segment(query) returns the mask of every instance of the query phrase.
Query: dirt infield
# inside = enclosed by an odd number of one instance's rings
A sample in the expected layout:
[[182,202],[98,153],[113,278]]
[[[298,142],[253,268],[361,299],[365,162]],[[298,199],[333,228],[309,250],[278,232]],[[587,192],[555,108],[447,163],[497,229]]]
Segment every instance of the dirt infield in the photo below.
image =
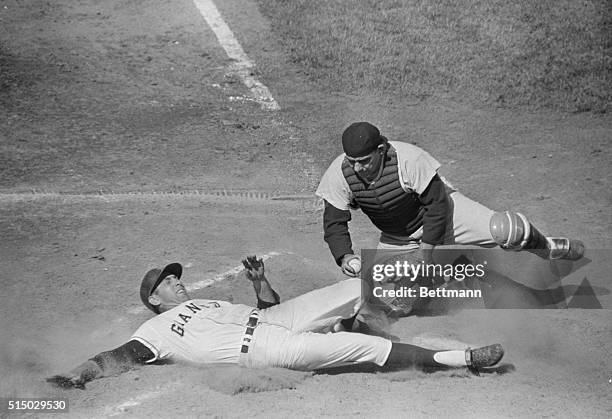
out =
[[[612,232],[610,165],[612,121],[607,115],[539,114],[467,108],[448,102],[409,103],[398,97],[352,97],[313,90],[289,62],[267,30],[270,25],[250,2],[228,1],[216,3],[282,108],[277,112],[264,111],[253,101],[235,99],[249,94],[228,72],[230,64],[191,1],[165,2],[156,0],[23,2],[8,0],[0,4],[0,176],[1,285],[0,397],[68,396],[71,417],[353,417],[609,417],[612,367],[609,351],[612,340],[609,279],[599,278],[597,291],[606,310],[462,310],[449,315],[405,318],[389,331],[403,341],[436,347],[457,343],[476,345],[499,341],[508,349],[504,365],[497,372],[476,377],[464,372],[424,372],[315,374],[278,370],[247,371],[236,367],[151,366],[90,383],[85,391],[64,392],[47,386],[44,377],[66,370],[98,352],[122,344],[149,315],[139,305],[137,285],[148,268],[175,261],[185,264],[187,285],[221,277],[213,285],[193,290],[193,295],[254,304],[251,287],[236,267],[246,254],[270,255],[265,267],[284,300],[343,278],[323,242],[320,203],[312,196],[319,177],[340,149],[339,134],[349,122],[366,119],[378,124],[389,138],[414,142],[431,152],[443,165],[442,173],[466,194],[493,208],[523,210],[545,233],[577,236],[592,249],[607,249]],[[356,214],[351,227],[357,249],[375,246],[378,236],[361,214]]]
[[[3,369],[2,394],[25,397],[68,396],[73,417],[150,416],[213,416],[234,417],[249,414],[268,417],[305,416],[401,416],[408,410],[423,416],[453,415],[470,417],[475,412],[485,417],[534,415],[605,417],[609,372],[609,310],[464,310],[448,316],[407,318],[394,325],[390,332],[403,341],[438,347],[460,342],[472,346],[500,340],[508,347],[508,357],[497,373],[474,377],[463,371],[426,374],[418,371],[317,375],[281,370],[246,371],[237,367],[194,367],[175,365],[148,367],[88,384],[87,391],[64,392],[51,389],[42,381],[43,376],[70,368],[78,361],[123,343],[144,319],[151,317],[138,303],[137,286],[143,272],[161,260],[183,262],[187,286],[201,280],[216,278],[234,268],[245,253],[275,254],[266,261],[270,277],[284,300],[340,279],[341,273],[325,260],[327,251],[321,244],[318,220],[321,214],[310,202],[167,195],[150,196],[23,198],[4,203],[2,214],[5,247],[3,251],[4,270],[18,274],[5,276],[3,298]],[[253,305],[252,290],[240,272],[192,294]],[[367,232],[367,222],[356,220],[356,234]],[[205,226],[196,221],[205,218]]]

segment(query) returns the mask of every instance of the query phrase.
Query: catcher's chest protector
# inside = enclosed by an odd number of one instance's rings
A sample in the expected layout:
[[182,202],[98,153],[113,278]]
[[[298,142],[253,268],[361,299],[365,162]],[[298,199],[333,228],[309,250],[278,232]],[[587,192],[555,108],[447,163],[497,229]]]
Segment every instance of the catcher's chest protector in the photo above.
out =
[[372,184],[366,184],[359,177],[345,158],[342,164],[342,171],[357,204],[376,226],[382,231],[390,234],[409,235],[415,232],[422,224],[424,210],[417,193],[405,191],[400,184],[397,154],[394,148],[390,146],[386,154],[385,165],[381,177]]

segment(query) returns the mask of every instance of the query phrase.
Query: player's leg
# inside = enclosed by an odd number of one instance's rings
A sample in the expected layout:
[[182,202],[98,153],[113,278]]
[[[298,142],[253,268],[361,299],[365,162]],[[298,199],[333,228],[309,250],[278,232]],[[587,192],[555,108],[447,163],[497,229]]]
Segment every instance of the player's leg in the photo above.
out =
[[391,341],[380,337],[348,332],[328,333],[326,334],[307,332],[306,333],[292,334],[285,339],[281,348],[274,348],[267,359],[275,366],[308,371],[354,364],[371,363],[381,366],[386,362],[392,345]]
[[564,238],[558,238],[548,237],[541,233],[523,214],[509,211],[503,212],[495,212],[457,192],[451,192],[449,196],[451,205],[452,217],[445,239],[445,244],[456,244],[486,246],[497,245],[509,250],[525,250],[547,259],[563,259],[576,260],[582,257],[585,249],[581,241]]
[[521,213],[507,211],[494,213],[490,220],[490,228],[493,239],[503,248],[511,250],[524,250],[529,251],[543,258],[552,259],[556,259],[579,260],[583,255],[585,250],[582,241],[561,237],[548,237],[543,234]]
[[365,363],[372,363],[381,367],[398,368],[423,367],[430,368],[453,368],[466,366],[483,367],[491,366],[497,363],[503,355],[502,345],[493,345],[479,349],[441,350],[432,350],[412,345],[392,342],[381,337],[345,332],[323,334],[317,333],[296,333],[268,327],[257,331],[252,351],[245,365],[255,367],[281,367],[299,370],[313,370]]
[[[449,245],[455,244],[493,247],[497,245],[492,236],[489,227],[489,221],[495,212],[479,203],[468,198],[462,194],[447,187],[449,201],[449,211],[447,217],[447,227],[444,239],[444,244]],[[423,235],[423,228],[421,227],[409,237],[400,237],[382,233],[377,249],[384,251],[384,254],[404,253],[418,250],[420,241]]]
[[357,278],[342,281],[324,288],[317,289],[262,311],[261,321],[266,323],[279,325],[295,332],[310,331],[324,332],[329,331],[342,320],[355,316],[364,303],[363,299],[367,292],[367,285]]
[[468,348],[464,350],[432,350],[413,345],[402,343],[393,343],[388,359],[384,365],[393,368],[403,368],[415,366],[434,368],[457,368],[466,366],[476,368],[489,367],[498,363],[503,356],[504,352],[501,344],[495,344],[479,348],[473,349]]
[[456,191],[455,191],[449,194],[449,209],[450,213],[447,222],[447,229],[444,244],[451,244],[472,245],[484,247],[493,247],[497,245],[492,236],[489,227],[489,221],[493,215],[494,211]]

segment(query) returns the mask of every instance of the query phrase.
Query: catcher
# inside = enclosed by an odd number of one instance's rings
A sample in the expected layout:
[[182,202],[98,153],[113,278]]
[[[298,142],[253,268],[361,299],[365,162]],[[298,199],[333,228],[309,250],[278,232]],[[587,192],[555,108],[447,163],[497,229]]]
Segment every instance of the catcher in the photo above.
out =
[[409,143],[390,141],[379,133],[378,128],[367,122],[358,122],[350,125],[342,134],[343,153],[334,160],[322,177],[316,193],[325,203],[323,219],[324,237],[336,262],[345,274],[352,277],[358,276],[361,270],[361,258],[353,252],[348,223],[351,219],[351,209],[360,208],[381,232],[378,249],[397,251],[418,251],[418,258],[426,263],[433,263],[433,249],[439,245],[473,245],[483,247],[500,246],[505,249],[530,251],[543,258],[577,260],[583,256],[585,250],[582,241],[559,237],[547,237],[531,224],[525,215],[513,211],[496,212],[464,196],[438,175],[439,163],[424,150]]
[[46,378],[48,382],[61,387],[84,389],[87,382],[99,378],[120,373],[140,364],[148,364],[162,360],[184,361],[201,364],[231,363],[253,368],[264,367],[282,367],[299,370],[316,370],[354,364],[371,363],[388,368],[424,367],[433,368],[456,368],[467,367],[475,371],[498,364],[503,355],[502,345],[496,344],[475,349],[460,349],[435,351],[412,345],[392,342],[381,337],[343,331],[331,333],[340,321],[354,317],[363,305],[363,280],[349,279],[321,289],[315,290],[283,303],[265,277],[263,261],[253,256],[243,260],[247,276],[252,281],[258,300],[258,308],[217,300],[193,299],[189,297],[181,280],[182,266],[176,262],[163,268],[150,270],[142,280],[140,294],[143,304],[157,315],[138,328],[129,341],[117,348],[96,355],[67,373]]

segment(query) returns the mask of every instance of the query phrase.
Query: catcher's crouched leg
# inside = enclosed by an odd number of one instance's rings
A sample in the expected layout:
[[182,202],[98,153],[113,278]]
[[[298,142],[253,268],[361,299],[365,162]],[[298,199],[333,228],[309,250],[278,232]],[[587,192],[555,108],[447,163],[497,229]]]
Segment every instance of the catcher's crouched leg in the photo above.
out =
[[492,238],[500,247],[510,250],[527,250],[543,258],[550,259],[555,259],[578,260],[584,255],[585,248],[583,243],[578,240],[561,237],[547,237],[531,224],[523,214],[516,212],[506,211],[504,212],[497,212],[492,215],[489,226]]

